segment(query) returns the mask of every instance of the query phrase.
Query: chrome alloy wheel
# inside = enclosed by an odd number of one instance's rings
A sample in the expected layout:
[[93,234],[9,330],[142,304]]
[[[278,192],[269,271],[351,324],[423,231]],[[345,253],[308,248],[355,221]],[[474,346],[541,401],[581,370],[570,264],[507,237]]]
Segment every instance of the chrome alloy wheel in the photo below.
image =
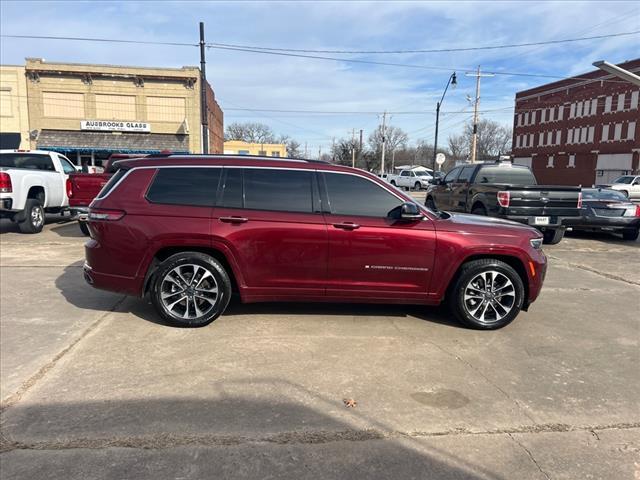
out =
[[195,319],[207,315],[215,306],[219,298],[218,285],[214,276],[209,270],[202,266],[193,264],[183,264],[169,271],[162,280],[160,297],[164,307],[173,316],[183,319]]
[[38,205],[37,205],[32,208],[30,213],[31,221],[32,225],[36,228],[38,228],[43,225],[44,221],[44,213],[42,207]]
[[481,273],[472,278],[465,288],[464,293],[464,306],[467,312],[478,322],[489,325],[498,322],[509,314],[516,302],[516,291],[514,286],[510,279],[504,274],[494,270],[490,270]]

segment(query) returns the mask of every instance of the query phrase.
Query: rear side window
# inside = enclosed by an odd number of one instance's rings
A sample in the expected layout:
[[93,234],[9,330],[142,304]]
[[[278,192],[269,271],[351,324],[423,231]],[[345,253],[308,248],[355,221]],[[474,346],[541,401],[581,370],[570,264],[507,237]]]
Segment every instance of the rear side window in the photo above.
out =
[[215,203],[215,199],[222,168],[159,168],[146,197],[151,202],[155,203],[179,205],[202,206],[212,207]]
[[224,182],[222,190],[222,197],[220,202],[220,206],[230,208],[243,208],[243,189],[242,185],[243,179],[243,169],[225,169]]
[[537,183],[533,174],[527,167],[518,167],[491,165],[481,167],[476,176],[474,183],[489,183],[521,185],[536,185]]
[[385,218],[391,210],[403,203],[400,199],[372,181],[362,177],[346,174],[324,173],[329,200],[332,214],[376,217]]
[[4,153],[0,155],[0,167],[5,167],[21,169],[26,169],[48,171],[55,171],[54,165],[49,155],[26,154],[22,153]]
[[313,186],[313,172],[309,171],[257,169],[244,169],[244,207],[248,209],[308,213],[313,213]]

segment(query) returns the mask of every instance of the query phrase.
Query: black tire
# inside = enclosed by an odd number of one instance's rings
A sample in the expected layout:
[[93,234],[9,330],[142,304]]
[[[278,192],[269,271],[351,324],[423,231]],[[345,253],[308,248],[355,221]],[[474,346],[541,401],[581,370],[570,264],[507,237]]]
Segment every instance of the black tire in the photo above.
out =
[[421,189],[421,184],[420,182],[416,182],[414,185],[414,189],[418,191],[422,190]]
[[487,216],[487,212],[484,206],[480,205],[475,205],[477,206],[474,206],[471,212],[471,214],[478,215]]
[[41,203],[38,199],[28,198],[25,203],[25,208],[23,213],[24,218],[18,222],[18,227],[22,233],[33,234],[41,232],[44,226],[45,220],[45,213]]
[[543,243],[545,244],[554,245],[559,243],[564,237],[565,229],[561,228],[559,229],[548,229],[543,232]]
[[396,182],[393,180],[389,183],[395,187],[396,186]]
[[638,239],[640,233],[640,229],[636,228],[637,229],[624,229],[622,235],[624,240],[629,241],[634,241]]
[[[151,291],[151,300],[156,310],[165,321],[172,325],[183,327],[202,327],[212,322],[225,311],[229,303],[232,291],[230,278],[225,269],[219,261],[208,255],[198,252],[185,251],[171,256],[159,265],[154,275]],[[213,296],[213,288],[217,288],[217,294]],[[183,288],[182,292],[187,292],[183,296],[178,288]],[[193,286],[194,277],[198,285]],[[174,302],[171,306],[164,304]],[[171,294],[175,287],[175,293]],[[196,295],[199,291],[201,296]],[[177,268],[179,273],[175,273]]]
[[433,211],[438,211],[434,200],[433,197],[429,196],[426,200],[425,202],[425,206]]
[[[448,294],[449,305],[456,318],[464,325],[470,328],[485,330],[492,330],[502,328],[514,320],[521,310],[524,302],[525,292],[523,281],[518,273],[509,265],[499,260],[493,259],[480,259],[471,261],[463,265],[459,272],[453,285]],[[490,278],[495,280],[487,282],[494,285],[497,292],[509,292],[499,297],[485,297],[485,289],[478,289],[482,294],[478,299],[472,298],[465,299],[465,290],[470,289],[476,289],[478,279],[489,272],[493,272]],[[512,287],[502,287],[508,282],[501,283],[506,278],[510,283]],[[507,306],[501,308],[496,303]],[[494,294],[493,290],[486,295]],[[484,307],[486,301],[490,304]],[[476,312],[480,318],[474,316]],[[475,308],[484,310],[480,312]]]
[[78,224],[80,229],[83,234],[83,235],[88,236],[90,235],[89,229],[86,221],[78,221]]

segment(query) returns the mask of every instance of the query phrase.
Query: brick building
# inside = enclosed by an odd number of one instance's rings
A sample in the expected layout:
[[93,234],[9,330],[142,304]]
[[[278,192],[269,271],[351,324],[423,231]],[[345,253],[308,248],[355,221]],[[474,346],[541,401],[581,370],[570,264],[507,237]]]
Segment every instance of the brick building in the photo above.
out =
[[[540,184],[568,184],[588,186],[595,184],[608,183],[620,175],[640,172],[640,110],[639,105],[640,87],[600,70],[596,70],[571,79],[555,82],[517,93],[513,133],[513,152],[515,162],[531,166]],[[640,70],[640,58],[620,64],[618,66],[637,74]]]
[[[86,161],[90,165],[100,166],[112,153],[156,153],[164,150],[195,153],[202,152],[200,76],[199,67],[159,68],[46,62],[41,59],[28,58],[25,65],[26,95],[30,128],[30,147],[61,152],[78,165]],[[209,126],[209,152],[223,153],[223,113],[216,101],[213,90],[207,83],[206,96]]]

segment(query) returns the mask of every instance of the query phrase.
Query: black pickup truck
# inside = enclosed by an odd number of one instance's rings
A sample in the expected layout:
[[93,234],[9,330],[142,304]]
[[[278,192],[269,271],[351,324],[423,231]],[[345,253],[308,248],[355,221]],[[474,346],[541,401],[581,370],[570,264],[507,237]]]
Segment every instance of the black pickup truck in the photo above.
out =
[[427,189],[425,205],[434,210],[461,212],[498,217],[530,225],[542,231],[545,243],[554,244],[560,242],[566,229],[566,225],[580,217],[581,197],[581,187],[538,185],[534,175],[528,167],[513,164],[509,161],[469,164],[456,167],[447,173],[445,177]]

